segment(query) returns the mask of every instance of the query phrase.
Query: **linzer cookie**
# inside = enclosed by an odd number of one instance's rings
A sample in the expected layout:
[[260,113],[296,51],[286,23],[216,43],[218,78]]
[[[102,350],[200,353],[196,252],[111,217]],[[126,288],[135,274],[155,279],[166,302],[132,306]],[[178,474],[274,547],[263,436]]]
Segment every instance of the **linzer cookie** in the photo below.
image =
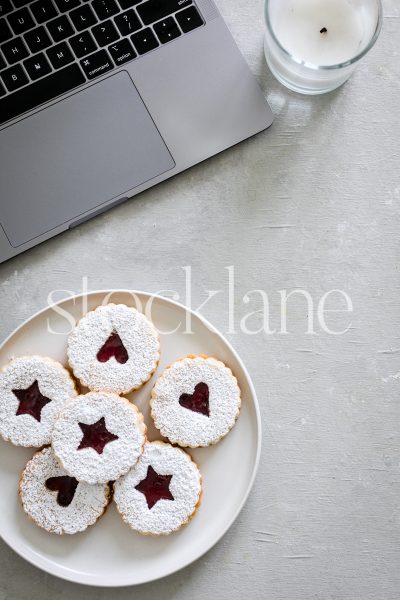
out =
[[89,526],[95,523],[104,512],[110,499],[110,488],[108,484],[89,485],[83,482],[78,482],[75,478],[68,475],[58,462],[51,448],[48,447],[36,453],[28,463],[21,476],[19,491],[24,510],[35,523],[49,532],[60,534],[74,534],[84,530]]
[[40,447],[50,443],[53,426],[56,419],[68,400],[76,396],[75,385],[68,371],[60,364],[48,358],[37,356],[24,356],[13,359],[0,371],[0,433],[5,440],[10,440],[14,445],[29,447]]
[[233,426],[239,414],[241,402],[241,396],[237,381],[228,367],[214,358],[202,356],[189,356],[175,362],[165,370],[154,386],[151,399],[151,414],[155,424],[163,436],[167,437],[171,442],[186,447],[206,446],[217,443]]
[[140,387],[151,377],[157,366],[159,359],[159,344],[157,331],[154,326],[144,315],[133,308],[122,304],[110,304],[99,307],[82,318],[70,335],[68,341],[68,357],[70,365],[76,377],[88,388],[96,391],[103,390],[120,394],[129,392]]
[[69,474],[77,479],[91,484],[102,483],[116,479],[127,472],[136,462],[143,451],[146,429],[142,416],[138,409],[126,399],[107,392],[93,392],[80,396],[69,402],[55,423],[52,440],[52,445],[55,453],[61,464]]
[[157,441],[146,443],[143,453],[134,467],[123,477],[114,483],[114,497],[117,507],[125,522],[129,524],[131,528],[143,534],[157,535],[168,534],[178,529],[188,522],[195,513],[201,501],[202,481],[200,473],[197,466],[186,452],[163,442]]

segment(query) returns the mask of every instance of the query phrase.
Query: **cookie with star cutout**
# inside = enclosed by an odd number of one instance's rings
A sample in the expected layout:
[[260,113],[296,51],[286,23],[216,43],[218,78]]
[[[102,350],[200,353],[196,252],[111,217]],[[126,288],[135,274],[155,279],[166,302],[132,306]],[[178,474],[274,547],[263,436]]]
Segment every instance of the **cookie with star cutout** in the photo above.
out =
[[121,304],[110,304],[99,307],[88,313],[79,321],[69,337],[67,350],[69,363],[75,376],[87,387],[91,390],[98,391],[103,390],[119,394],[126,393],[139,388],[151,377],[158,365],[160,353],[160,347],[157,330],[144,314],[131,307]]
[[89,526],[94,524],[104,512],[111,498],[111,491],[108,483],[92,485],[82,482],[68,475],[60,465],[50,447],[47,447],[36,453],[26,466],[22,474],[19,486],[19,492],[23,507],[28,516],[39,526],[49,532],[59,534],[73,534],[83,531]]
[[114,498],[118,510],[127,524],[133,529],[145,535],[167,535],[179,529],[189,521],[195,514],[201,502],[202,490],[202,479],[197,465],[185,451],[160,441],[146,443],[143,452],[136,465],[124,476],[114,483]]
[[158,430],[172,443],[185,447],[201,447],[215,444],[229,432],[238,418],[241,405],[241,393],[236,379],[229,368],[222,362],[212,357],[191,355],[175,362],[164,371],[153,388],[150,402],[151,408],[151,415]]
[[117,395],[106,392],[91,392],[85,395],[80,395],[68,403],[54,425],[52,440],[52,446],[56,456],[69,475],[90,484],[103,483],[116,479],[124,474],[135,464],[142,453],[146,437],[146,428],[142,415],[134,404]]
[[53,427],[56,419],[68,401],[77,395],[74,382],[68,371],[60,364],[52,359],[39,356],[24,356],[12,359],[0,372],[0,433],[5,440],[10,441],[15,445],[29,447],[40,447],[50,443]]

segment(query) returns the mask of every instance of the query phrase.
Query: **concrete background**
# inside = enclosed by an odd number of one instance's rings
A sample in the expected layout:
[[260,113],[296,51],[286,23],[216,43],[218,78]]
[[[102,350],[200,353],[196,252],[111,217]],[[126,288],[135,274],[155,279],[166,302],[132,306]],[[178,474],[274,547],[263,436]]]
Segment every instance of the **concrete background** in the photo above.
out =
[[[354,305],[353,314],[333,313],[326,318],[329,327],[350,328],[344,335],[329,335],[316,324],[316,335],[307,335],[307,308],[300,295],[289,300],[288,334],[227,335],[250,369],[259,396],[264,424],[264,444],[259,474],[249,501],[234,526],[214,549],[192,566],[164,580],[136,588],[108,591],[66,583],[31,567],[0,542],[0,600],[50,600],[114,598],[209,599],[270,598],[276,600],[397,600],[400,596],[399,542],[400,520],[400,388],[399,259],[400,199],[399,152],[400,126],[400,9],[397,0],[385,0],[384,31],[377,45],[344,88],[323,98],[301,97],[284,89],[270,75],[262,57],[262,0],[219,0],[219,5],[239,45],[265,91],[276,117],[273,128],[94,220],[0,266],[1,338],[46,303],[49,291],[59,288],[79,292],[85,276],[90,289],[121,287],[146,290],[175,289],[185,302],[184,265],[192,266],[194,308],[207,298],[207,290],[225,290],[203,308],[202,313],[225,333],[228,327],[226,266],[235,266],[237,319],[261,306],[254,300],[245,306],[241,297],[252,288],[264,289],[270,300],[271,326],[279,326],[279,290],[301,288],[308,291],[316,305],[323,294],[335,287],[346,291]],[[340,305],[338,296],[330,299],[333,309]],[[256,317],[247,324],[256,328]]]

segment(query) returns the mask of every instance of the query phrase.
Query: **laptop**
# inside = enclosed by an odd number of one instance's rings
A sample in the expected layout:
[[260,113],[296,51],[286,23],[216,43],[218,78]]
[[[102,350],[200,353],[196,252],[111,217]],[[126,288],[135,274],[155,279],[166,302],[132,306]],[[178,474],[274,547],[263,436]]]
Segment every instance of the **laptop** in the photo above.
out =
[[254,77],[247,66],[213,0],[12,0],[0,0],[0,263],[68,229],[72,228],[176,174],[267,128],[272,123],[272,113]]

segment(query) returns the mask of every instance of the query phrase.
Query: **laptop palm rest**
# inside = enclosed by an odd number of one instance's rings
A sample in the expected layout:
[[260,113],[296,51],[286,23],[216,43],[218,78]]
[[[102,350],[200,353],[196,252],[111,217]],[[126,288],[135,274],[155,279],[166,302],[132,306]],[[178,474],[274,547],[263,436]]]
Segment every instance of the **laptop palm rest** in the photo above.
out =
[[173,168],[175,163],[137,90],[127,72],[122,71],[18,122],[0,132],[0,158],[3,173],[11,173],[8,181],[0,180],[0,222],[12,246],[16,247],[70,221],[85,221],[88,212],[100,213],[103,204]]

